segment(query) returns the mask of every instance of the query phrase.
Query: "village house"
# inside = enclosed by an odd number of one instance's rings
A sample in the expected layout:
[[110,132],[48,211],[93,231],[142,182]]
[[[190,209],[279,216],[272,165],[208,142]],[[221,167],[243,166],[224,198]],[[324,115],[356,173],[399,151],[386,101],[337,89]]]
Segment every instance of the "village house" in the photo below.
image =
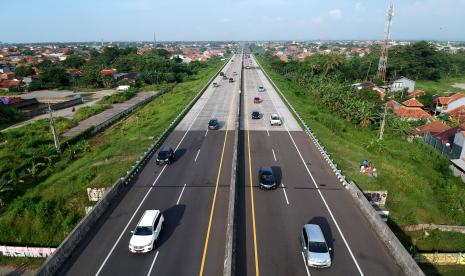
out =
[[448,118],[453,118],[462,121],[465,119],[465,95],[461,93],[452,93],[447,96],[435,96],[433,99],[434,104],[436,113],[448,115]]
[[415,81],[414,81],[402,76],[402,77],[397,78],[390,82],[389,87],[390,92],[401,92],[405,90],[405,88],[409,94],[415,90]]

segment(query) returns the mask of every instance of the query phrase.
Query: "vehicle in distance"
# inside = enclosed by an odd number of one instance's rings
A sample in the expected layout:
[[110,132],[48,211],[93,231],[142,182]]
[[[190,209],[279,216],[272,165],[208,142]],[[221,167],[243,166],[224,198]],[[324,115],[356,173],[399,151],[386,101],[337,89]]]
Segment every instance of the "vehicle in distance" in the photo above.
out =
[[229,78],[225,75],[223,75],[223,79],[225,80]]
[[261,115],[260,112],[256,111],[253,111],[251,115],[252,119],[261,119]]
[[277,115],[279,114],[271,114],[270,118],[270,122],[271,126],[277,125],[280,126],[282,125],[282,122],[279,116]]
[[224,72],[221,71],[220,74],[220,76],[224,76]]
[[229,78],[229,82],[231,83],[235,81],[234,80],[233,78]]
[[219,87],[219,84],[215,82],[213,82],[213,87]]
[[265,90],[266,89],[262,86],[259,86],[258,88],[258,92],[264,92]]
[[171,164],[174,160],[174,151],[171,147],[167,146],[164,146],[159,152],[157,156],[156,163],[157,165],[164,164]]
[[272,168],[270,167],[261,167],[259,171],[259,187],[265,189],[276,189],[277,187],[277,185]]
[[254,103],[257,104],[261,103],[262,101],[263,100],[259,97],[254,97]]
[[250,66],[246,66],[246,69],[250,69]]
[[209,120],[208,125],[208,129],[216,130],[219,129],[219,123],[218,119],[214,118],[213,118]]
[[331,259],[330,254],[331,248],[328,248],[327,244],[322,231],[319,225],[315,224],[304,224],[301,235],[301,241],[304,255],[307,265],[311,267],[323,268],[324,267],[331,267]]
[[134,253],[143,253],[150,252],[154,247],[154,245],[158,239],[163,226],[164,218],[159,210],[146,210],[142,216],[136,227],[132,232],[132,236],[129,243],[129,250]]

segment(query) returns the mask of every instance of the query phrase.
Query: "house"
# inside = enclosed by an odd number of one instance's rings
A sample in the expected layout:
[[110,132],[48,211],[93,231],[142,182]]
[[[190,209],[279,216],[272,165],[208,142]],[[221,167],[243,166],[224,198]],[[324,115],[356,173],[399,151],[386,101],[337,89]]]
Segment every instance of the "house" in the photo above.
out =
[[439,151],[449,159],[459,159],[465,158],[465,126],[461,124],[460,126],[452,127],[442,132],[434,134],[432,133],[425,133],[423,137],[425,141]]
[[117,70],[115,69],[102,69],[100,72],[101,75],[108,76],[114,76],[117,72]]
[[389,87],[390,92],[401,92],[405,90],[403,89],[407,89],[407,92],[410,93],[414,91],[415,89],[415,81],[414,81],[402,76],[390,82]]
[[401,107],[402,105],[396,101],[394,100],[390,100],[384,104],[389,108],[393,109],[393,110]]
[[0,63],[0,73],[6,73],[11,71],[11,67],[7,64]]
[[19,85],[21,84],[21,81],[16,79],[0,79],[0,89],[6,90]]
[[377,86],[372,82],[370,81],[365,81],[365,82],[353,84],[352,87],[358,90],[367,89],[372,89]]
[[134,72],[130,72],[126,73],[118,73],[114,75],[114,77],[117,81],[124,80],[133,81],[138,77],[138,73]]
[[424,94],[424,91],[423,91],[419,89],[417,89],[413,90],[410,94],[409,92],[409,96],[413,98],[420,97]]
[[425,124],[421,126],[416,127],[412,132],[413,135],[417,137],[421,137],[428,133],[434,136],[447,130],[451,128],[445,124],[435,121],[431,121],[433,122],[428,122]]
[[404,106],[409,107],[424,107],[424,105],[420,102],[414,98],[412,98],[403,102],[402,103]]
[[394,114],[402,120],[411,121],[416,121],[424,119],[431,120],[434,118],[428,113],[422,109],[417,107],[412,107],[400,106],[399,108],[393,109]]
[[465,105],[465,95],[461,93],[452,93],[447,96],[437,96],[433,98],[433,100],[435,107],[435,111],[439,113],[447,113],[449,114],[454,110],[460,107]]

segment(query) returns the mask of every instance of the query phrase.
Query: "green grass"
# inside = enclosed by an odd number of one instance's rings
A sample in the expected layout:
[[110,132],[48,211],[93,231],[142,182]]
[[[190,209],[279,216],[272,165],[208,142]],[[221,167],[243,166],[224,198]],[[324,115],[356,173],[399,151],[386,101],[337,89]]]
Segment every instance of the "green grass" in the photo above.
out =
[[440,80],[436,82],[437,81],[430,81],[420,80],[416,81],[416,88],[420,89],[427,92],[433,92],[437,94],[444,95],[450,92],[465,92],[465,89],[463,89],[452,87],[453,84],[458,83],[465,83],[465,76],[461,77],[449,77],[443,78]]
[[[0,244],[11,244],[51,246],[58,246],[84,215],[84,207],[91,204],[87,201],[86,187],[109,187],[128,170],[153,141],[169,124],[184,107],[217,71],[223,63],[217,62],[198,72],[194,80],[176,85],[172,91],[157,98],[128,117],[101,133],[88,140],[80,141],[72,150],[77,153],[71,158],[72,154],[65,148],[61,158],[50,168],[53,172],[31,184],[21,197],[17,197],[3,208],[0,217]],[[23,128],[25,135],[27,130]]]
[[35,270],[39,268],[44,261],[46,259],[42,258],[18,257],[13,257],[1,256],[0,254],[0,266],[7,266],[19,270],[17,271],[30,270]]
[[465,234],[458,233],[452,232],[444,232],[439,230],[435,230],[431,231],[427,230],[426,232],[422,231],[406,232],[412,241],[419,251],[424,252],[465,252]]
[[96,104],[88,106],[83,107],[79,109],[75,112],[73,116],[73,120],[74,122],[78,122],[100,113],[107,109],[111,108],[111,104],[104,104],[96,103]]
[[465,273],[465,266],[463,265],[436,265],[436,266],[429,264],[420,264],[420,267],[427,276],[463,276]]

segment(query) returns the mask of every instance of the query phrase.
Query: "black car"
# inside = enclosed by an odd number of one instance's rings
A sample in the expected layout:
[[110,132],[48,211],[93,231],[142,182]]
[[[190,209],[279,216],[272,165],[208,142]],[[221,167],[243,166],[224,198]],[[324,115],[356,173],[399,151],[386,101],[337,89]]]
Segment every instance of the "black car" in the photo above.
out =
[[276,189],[277,187],[277,185],[276,180],[271,167],[261,167],[259,171],[259,187],[265,189]]
[[218,119],[214,118],[212,119],[210,119],[208,123],[208,129],[212,129],[215,130],[219,128],[219,123]]
[[229,82],[231,83],[235,81],[234,80],[233,78],[229,78]]
[[164,164],[171,164],[174,160],[174,150],[170,147],[168,146],[164,146],[159,152],[157,157],[156,162],[157,165]]
[[252,119],[261,119],[261,115],[260,112],[256,111],[253,111],[251,115],[252,117]]

